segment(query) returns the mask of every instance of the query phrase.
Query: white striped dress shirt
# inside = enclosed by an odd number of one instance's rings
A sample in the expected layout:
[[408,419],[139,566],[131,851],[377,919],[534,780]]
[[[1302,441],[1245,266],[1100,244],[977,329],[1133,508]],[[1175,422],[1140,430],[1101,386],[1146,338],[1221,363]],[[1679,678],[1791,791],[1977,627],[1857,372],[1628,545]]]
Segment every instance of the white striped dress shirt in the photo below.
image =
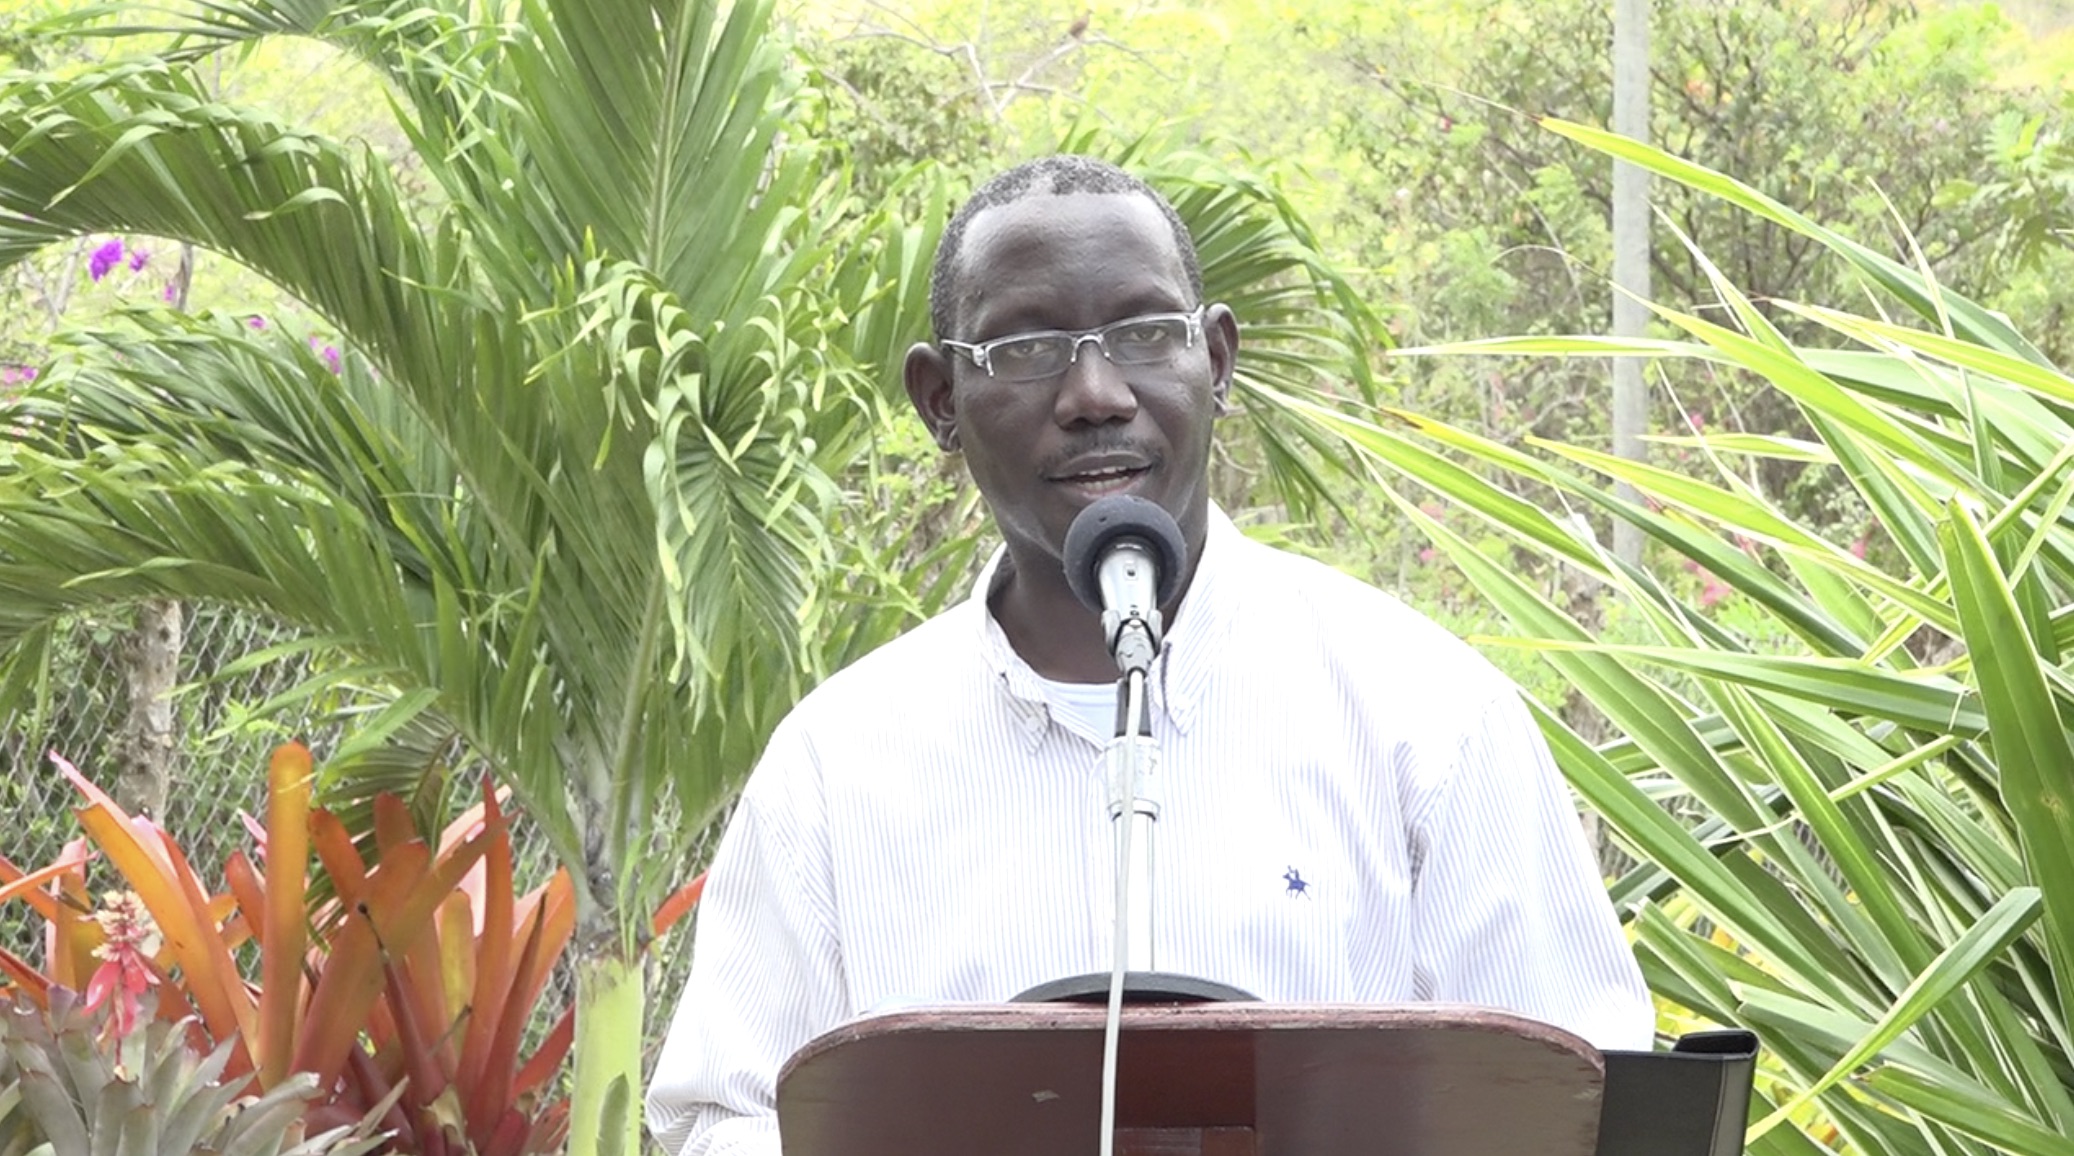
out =
[[[1162,760],[1154,901],[1158,968],[1221,981],[1275,1002],[1458,1002],[1500,1007],[1569,1029],[1602,1048],[1648,1048],[1654,1020],[1645,988],[1585,844],[1571,798],[1514,686],[1469,647],[1391,597],[1320,564],[1251,542],[1215,509],[1204,554],[1151,678],[1151,709]],[[780,1065],[808,1039],[858,1016],[918,1004],[1003,1001],[1044,981],[1110,969],[1114,850],[1100,751],[1109,736],[1064,706],[1012,648],[979,594],[853,664],[806,697],[775,732],[724,836],[698,916],[692,968],[649,1092],[648,1121],[669,1152],[776,1156],[775,1079]]]

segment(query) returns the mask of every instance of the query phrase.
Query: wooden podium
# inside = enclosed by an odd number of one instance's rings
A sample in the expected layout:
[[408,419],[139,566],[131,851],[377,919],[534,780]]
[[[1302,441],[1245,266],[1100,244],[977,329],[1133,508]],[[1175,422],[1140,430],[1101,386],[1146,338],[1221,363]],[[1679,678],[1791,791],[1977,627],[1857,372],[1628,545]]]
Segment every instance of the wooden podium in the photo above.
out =
[[[1445,1005],[1355,1006],[1206,1003],[1126,1006],[1118,1049],[1117,1156],[1595,1156],[1608,1067],[1597,1049],[1561,1029],[1503,1012]],[[786,1156],[1062,1156],[1098,1152],[1104,1008],[1070,1004],[1012,1004],[914,1010],[863,1020],[822,1035],[795,1054],[780,1074],[777,1108]]]

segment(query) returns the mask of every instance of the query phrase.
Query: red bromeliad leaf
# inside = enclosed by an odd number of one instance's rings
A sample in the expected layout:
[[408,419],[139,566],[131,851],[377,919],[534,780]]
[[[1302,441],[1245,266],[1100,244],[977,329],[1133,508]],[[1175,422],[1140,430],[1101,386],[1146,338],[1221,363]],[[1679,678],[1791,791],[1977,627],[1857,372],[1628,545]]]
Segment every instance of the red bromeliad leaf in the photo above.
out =
[[540,964],[546,906],[542,904],[520,928],[526,939],[504,1003],[489,1011],[494,1031],[481,1081],[468,1089],[473,1096],[466,1105],[471,1134],[491,1129],[503,1110],[511,1104],[521,1031],[533,1004],[520,993],[534,984],[535,973],[546,971]]
[[552,962],[560,956],[573,935],[575,920],[575,898],[573,884],[566,870],[558,868],[547,884],[534,894],[542,896],[541,906],[544,912],[539,950],[539,962],[526,984],[514,987],[521,1015],[530,1016],[530,1009],[537,1004],[551,976]]
[[670,895],[658,908],[652,922],[652,934],[659,936],[667,932],[695,906],[702,894],[707,875],[702,872],[689,883]]
[[395,1019],[396,1036],[407,1080],[403,1098],[406,1114],[414,1118],[421,1143],[427,1145],[428,1154],[435,1149],[444,1150],[444,1129],[427,1115],[431,1105],[446,1092],[449,1081],[432,1058],[430,1043],[414,1009],[408,982],[393,958],[384,958],[383,971],[389,1007]]
[[511,1095],[514,1101],[526,1101],[555,1074],[573,1043],[575,1010],[573,1005],[566,1009],[553,1028],[518,1074],[512,1085]]
[[268,867],[263,904],[246,910],[263,912],[261,990],[256,1019],[261,1088],[271,1088],[289,1074],[301,1001],[302,966],[306,940],[305,909],[307,865],[310,855],[310,792],[315,772],[309,751],[299,743],[278,747],[270,760],[267,824]]
[[332,940],[331,952],[305,1012],[305,1030],[298,1044],[293,1068],[315,1073],[324,1087],[337,1078],[350,1053],[361,1052],[356,1040],[381,991],[380,942],[369,911],[376,904],[392,908],[420,884],[425,874],[429,855],[422,843],[403,845],[385,859],[355,896],[347,897],[342,885],[341,898],[350,905]]

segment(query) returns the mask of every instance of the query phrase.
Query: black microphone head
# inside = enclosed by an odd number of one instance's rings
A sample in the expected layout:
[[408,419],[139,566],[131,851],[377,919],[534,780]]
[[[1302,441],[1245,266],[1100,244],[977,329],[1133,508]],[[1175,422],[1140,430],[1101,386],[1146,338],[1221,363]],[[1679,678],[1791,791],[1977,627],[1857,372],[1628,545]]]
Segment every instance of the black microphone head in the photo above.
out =
[[1098,574],[1103,554],[1117,540],[1127,537],[1141,539],[1156,556],[1157,603],[1165,607],[1177,591],[1186,559],[1186,545],[1176,520],[1158,503],[1134,495],[1118,494],[1100,499],[1082,510],[1071,523],[1064,544],[1064,565],[1070,587],[1083,604],[1099,614],[1103,609]]

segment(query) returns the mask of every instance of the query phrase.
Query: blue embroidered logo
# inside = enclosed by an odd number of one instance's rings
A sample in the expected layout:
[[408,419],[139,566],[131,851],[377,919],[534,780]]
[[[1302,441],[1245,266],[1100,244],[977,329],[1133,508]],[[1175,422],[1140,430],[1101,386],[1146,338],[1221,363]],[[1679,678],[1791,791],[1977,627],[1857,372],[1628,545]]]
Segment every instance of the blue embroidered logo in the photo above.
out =
[[1291,897],[1302,896],[1309,899],[1308,890],[1310,884],[1302,878],[1297,869],[1291,866],[1282,876],[1287,885],[1286,894]]

